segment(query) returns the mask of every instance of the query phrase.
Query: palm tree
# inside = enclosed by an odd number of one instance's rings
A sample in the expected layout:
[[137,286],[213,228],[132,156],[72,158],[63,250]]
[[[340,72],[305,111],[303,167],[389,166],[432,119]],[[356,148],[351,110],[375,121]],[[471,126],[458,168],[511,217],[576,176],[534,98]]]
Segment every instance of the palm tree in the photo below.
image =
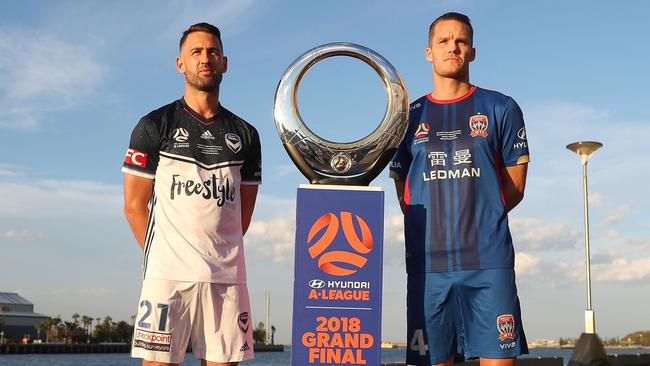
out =
[[52,323],[51,325],[53,328],[55,334],[51,336],[55,339],[58,339],[60,336],[62,328],[61,319],[60,315],[57,315],[57,317],[51,319]]
[[80,316],[78,313],[74,313],[72,316],[73,321],[75,324],[79,324],[79,320]]
[[50,340],[50,336],[53,322],[52,323],[52,318],[47,317],[43,322],[43,325],[45,329],[46,342],[47,344]]
[[89,343],[90,333],[90,327],[92,324],[93,318],[85,315],[84,314],[81,318],[81,322],[83,325],[86,337],[87,343]]
[[36,324],[35,327],[35,328],[37,332],[37,338],[40,342],[40,336],[42,332],[47,330],[47,323],[46,325],[47,319],[42,322]]

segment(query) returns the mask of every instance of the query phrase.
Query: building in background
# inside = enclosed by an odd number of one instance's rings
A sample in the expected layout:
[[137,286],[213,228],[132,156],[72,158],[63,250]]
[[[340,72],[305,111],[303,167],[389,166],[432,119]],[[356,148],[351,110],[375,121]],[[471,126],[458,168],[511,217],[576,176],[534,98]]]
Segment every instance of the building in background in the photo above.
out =
[[3,332],[3,337],[5,341],[10,340],[14,342],[20,342],[26,335],[31,340],[36,339],[36,325],[44,321],[49,317],[34,312],[34,305],[24,298],[16,293],[4,292],[0,292],[0,332]]

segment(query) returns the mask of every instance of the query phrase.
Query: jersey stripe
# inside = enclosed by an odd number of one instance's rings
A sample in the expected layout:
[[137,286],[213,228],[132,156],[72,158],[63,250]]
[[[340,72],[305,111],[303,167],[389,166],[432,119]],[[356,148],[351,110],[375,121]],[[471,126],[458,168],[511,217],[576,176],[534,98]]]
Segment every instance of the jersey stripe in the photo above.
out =
[[218,163],[209,165],[201,162],[193,158],[161,151],[160,150],[160,155],[172,160],[175,160],[194,164],[204,169],[209,170],[217,169],[225,167],[234,166],[238,166],[243,165],[244,161],[233,161]]
[[124,174],[125,173],[149,179],[153,179],[155,178],[155,174],[151,174],[141,171],[133,169],[130,169],[126,167],[122,167],[121,170]]
[[146,233],[145,238],[144,248],[143,269],[143,279],[145,275],[148,259],[148,257],[153,239],[155,234],[155,223],[154,208],[156,204],[157,199],[154,192],[152,196],[152,204],[150,208]]

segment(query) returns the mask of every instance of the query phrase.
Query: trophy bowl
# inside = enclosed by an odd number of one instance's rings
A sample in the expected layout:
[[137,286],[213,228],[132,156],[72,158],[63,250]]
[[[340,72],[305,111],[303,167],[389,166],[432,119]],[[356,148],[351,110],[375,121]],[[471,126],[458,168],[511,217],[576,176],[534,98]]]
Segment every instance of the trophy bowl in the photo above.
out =
[[[299,56],[287,69],[281,79],[276,90],[274,105],[274,117],[277,131],[283,144],[291,159],[305,177],[313,184],[358,185],[367,186],[387,165],[405,134],[408,122],[409,103],[406,88],[397,70],[383,57],[367,47],[351,43],[331,43],[316,47]],[[383,118],[377,127],[365,137],[351,142],[335,142],[320,137],[307,127],[300,114],[297,102],[297,93],[300,82],[309,68],[325,58],[343,56],[356,58],[371,66],[377,73],[385,86],[387,101],[386,111]]]

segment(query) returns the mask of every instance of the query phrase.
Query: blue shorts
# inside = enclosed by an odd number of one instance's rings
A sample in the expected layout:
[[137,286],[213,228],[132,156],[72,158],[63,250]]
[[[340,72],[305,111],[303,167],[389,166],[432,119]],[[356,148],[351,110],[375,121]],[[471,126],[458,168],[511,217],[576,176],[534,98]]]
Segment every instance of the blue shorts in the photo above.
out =
[[477,358],[512,358],[529,352],[521,321],[520,306],[515,283],[514,269],[489,269],[453,272],[408,274],[407,315],[407,365],[430,365],[440,363],[459,353],[464,354],[466,359]]

